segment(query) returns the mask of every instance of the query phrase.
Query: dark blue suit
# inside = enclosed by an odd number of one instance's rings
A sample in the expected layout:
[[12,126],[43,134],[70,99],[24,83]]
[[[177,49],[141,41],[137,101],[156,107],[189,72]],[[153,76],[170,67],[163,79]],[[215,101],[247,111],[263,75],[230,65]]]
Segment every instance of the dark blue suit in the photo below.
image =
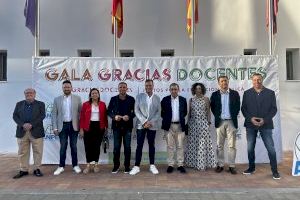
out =
[[[162,125],[162,129],[168,131],[169,131],[171,125],[172,119],[172,110],[171,99],[171,95],[164,97],[161,102],[161,109]],[[186,114],[187,116],[187,102],[185,98],[181,96],[179,96],[179,118],[182,131],[185,132],[186,128],[185,119]]]
[[[236,129],[237,127],[238,129],[238,122],[237,117],[240,110],[240,97],[238,92],[234,90],[229,89],[229,109],[232,121]],[[215,127],[217,128],[220,126],[221,122],[222,105],[221,102],[221,95],[220,90],[213,92],[210,99],[211,103],[211,108],[213,115],[214,113],[215,121]]]

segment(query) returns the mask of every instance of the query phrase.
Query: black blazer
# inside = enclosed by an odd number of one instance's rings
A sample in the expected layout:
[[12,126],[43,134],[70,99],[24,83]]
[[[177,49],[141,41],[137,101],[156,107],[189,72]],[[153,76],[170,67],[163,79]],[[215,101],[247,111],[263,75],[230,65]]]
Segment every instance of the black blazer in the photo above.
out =
[[[260,93],[258,97],[257,94],[253,87],[244,92],[241,110],[245,118],[245,122],[244,125],[246,128],[261,129],[273,129],[274,127],[272,118],[276,115],[277,111],[276,99],[274,91],[267,88],[264,88]],[[256,126],[252,124],[251,119],[252,117],[256,117],[263,118],[265,123],[264,124],[264,125],[260,127],[256,127]]]
[[[237,127],[238,129],[238,122],[237,117],[239,113],[240,109],[240,97],[238,92],[234,90],[230,89],[229,90],[229,107],[231,118],[236,129]],[[217,128],[220,126],[221,122],[222,105],[221,102],[221,95],[220,90],[213,92],[210,99],[211,103],[211,110],[215,118],[215,127]]]
[[[31,122],[29,122],[32,126],[31,135],[35,138],[40,138],[45,136],[43,124],[43,120],[45,117],[45,105],[43,102],[35,100],[32,105],[33,106],[32,111],[32,118]],[[16,136],[18,138],[22,138],[25,134],[25,130],[24,132],[23,126],[25,122],[25,106],[26,100],[24,100],[17,103],[13,113],[13,118],[17,125]]]
[[[115,130],[117,129],[117,123],[114,118],[115,118],[115,115],[119,115],[120,114],[118,101],[119,97],[119,95],[115,95],[117,96],[112,97],[109,103],[108,109],[107,112],[110,117],[111,117],[112,121],[112,129]],[[129,117],[129,119],[126,124],[128,129],[129,130],[131,131],[133,127],[133,119],[135,116],[134,107],[135,103],[135,99],[131,96],[130,95],[126,95],[126,105],[127,105],[126,109],[126,113]]]
[[[172,115],[172,114],[171,95],[164,97],[161,102],[161,109],[162,125],[162,129],[168,131],[169,131],[171,125]],[[183,132],[186,130],[185,118],[187,114],[187,102],[185,98],[181,96],[179,96],[179,112],[180,122],[181,128]]]

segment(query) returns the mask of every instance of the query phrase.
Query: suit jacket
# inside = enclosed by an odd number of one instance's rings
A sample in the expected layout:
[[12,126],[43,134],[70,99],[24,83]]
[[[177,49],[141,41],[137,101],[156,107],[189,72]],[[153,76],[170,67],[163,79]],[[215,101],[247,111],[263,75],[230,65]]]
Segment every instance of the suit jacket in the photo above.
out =
[[[80,116],[80,128],[82,128],[86,131],[89,131],[91,115],[92,111],[92,107],[89,101],[88,101],[84,103],[83,103]],[[106,110],[106,106],[104,102],[100,101],[98,105],[99,109],[99,119],[100,127],[101,129],[105,129],[108,127],[108,123]]]
[[[171,95],[164,97],[162,101],[161,102],[161,109],[162,125],[162,129],[168,131],[169,131],[171,125],[172,117],[172,108],[171,99]],[[179,96],[179,117],[181,128],[183,132],[186,130],[185,118],[187,114],[187,102],[185,98],[181,96]]]
[[137,118],[137,122],[136,123],[137,129],[143,129],[143,124],[147,121],[151,122],[152,124],[152,128],[151,126],[150,130],[158,130],[159,128],[160,113],[161,113],[160,99],[157,95],[153,94],[152,101],[152,103],[149,110],[149,114],[148,111],[148,107],[147,100],[148,96],[146,93],[142,93],[138,95],[137,95],[136,99],[135,108],[135,114]]
[[[115,120],[115,116],[120,114],[119,101],[119,95],[115,95],[117,96],[112,97],[109,103],[108,110],[108,115],[111,117],[112,121],[112,129],[115,130],[117,129],[117,123]],[[124,109],[126,109],[126,113],[129,117],[129,119],[126,123],[126,128],[131,131],[133,127],[133,119],[135,116],[134,109],[135,101],[133,97],[129,95],[126,95],[126,99],[125,99],[127,107]]]
[[[52,122],[53,130],[57,129],[59,133],[60,132],[62,131],[63,123],[63,102],[64,96],[62,95],[55,98],[54,101],[52,113]],[[76,131],[80,130],[79,129],[79,118],[82,106],[81,99],[79,96],[71,94],[71,100],[72,106],[71,104],[72,117],[72,121],[73,129]]]
[[[277,111],[276,99],[274,91],[267,88],[264,88],[260,93],[258,98],[257,94],[253,87],[244,92],[241,110],[245,118],[245,122],[244,125],[246,128],[261,129],[273,129],[274,127],[272,118],[276,115]],[[251,117],[256,117],[263,118],[265,122],[263,126],[259,127],[253,125],[251,121]]]
[[[31,134],[34,138],[40,138],[45,136],[43,124],[43,120],[45,117],[45,105],[43,102],[35,100],[32,105],[32,117],[30,122],[28,122],[32,125]],[[13,118],[17,125],[16,136],[18,138],[22,138],[25,134],[25,130],[24,132],[23,126],[25,122],[25,109],[26,99],[22,101],[18,102],[15,107],[13,114]]]
[[[238,128],[238,124],[237,117],[239,113],[240,109],[240,97],[238,92],[234,90],[230,89],[229,90],[229,109],[231,117],[232,120],[235,127],[236,128]],[[215,121],[215,127],[217,128],[220,126],[221,122],[222,105],[221,102],[221,95],[220,90],[213,92],[210,99],[211,104],[211,108],[213,115],[214,113]]]

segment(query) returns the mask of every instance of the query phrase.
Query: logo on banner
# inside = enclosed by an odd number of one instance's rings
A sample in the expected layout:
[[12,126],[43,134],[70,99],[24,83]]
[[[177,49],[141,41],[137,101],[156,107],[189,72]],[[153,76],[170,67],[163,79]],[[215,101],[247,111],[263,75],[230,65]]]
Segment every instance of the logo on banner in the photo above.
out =
[[300,133],[298,133],[298,134],[295,141],[294,148],[293,164],[292,173],[293,176],[300,176]]

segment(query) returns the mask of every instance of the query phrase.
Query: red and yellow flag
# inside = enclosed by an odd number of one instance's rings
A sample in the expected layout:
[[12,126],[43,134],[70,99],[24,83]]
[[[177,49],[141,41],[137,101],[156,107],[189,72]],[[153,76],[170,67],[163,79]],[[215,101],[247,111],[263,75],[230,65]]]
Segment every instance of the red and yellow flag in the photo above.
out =
[[[186,26],[187,30],[187,31],[189,38],[192,38],[193,35],[192,31],[192,27],[193,25],[192,23],[193,19],[192,21],[193,15],[192,10],[193,4],[193,0],[187,0],[187,28]],[[199,22],[198,7],[198,0],[195,0],[194,15],[194,24],[198,23]]]
[[112,0],[112,32],[114,35],[114,18],[116,19],[117,27],[117,37],[120,38],[123,32],[123,5],[122,0]]

